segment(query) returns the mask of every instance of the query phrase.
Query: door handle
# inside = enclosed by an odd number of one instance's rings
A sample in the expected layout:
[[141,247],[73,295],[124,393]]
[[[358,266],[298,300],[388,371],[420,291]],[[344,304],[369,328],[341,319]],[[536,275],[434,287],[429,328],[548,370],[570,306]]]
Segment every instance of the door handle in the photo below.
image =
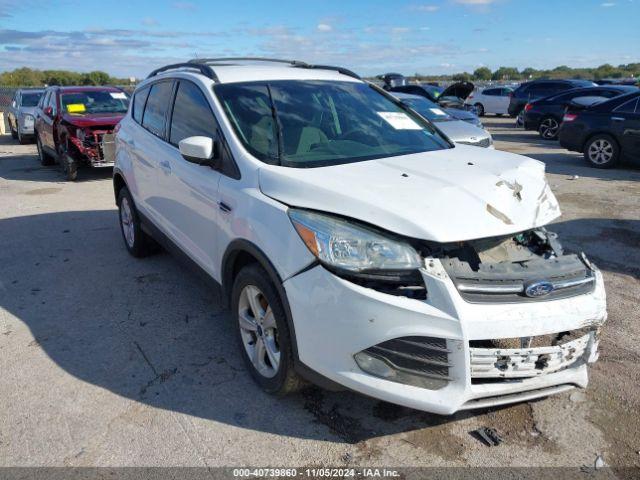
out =
[[621,122],[625,121],[625,118],[621,117],[611,117],[611,120],[617,122]]
[[171,166],[169,162],[167,161],[160,161],[159,164],[160,168],[164,170],[166,174],[171,172]]
[[217,203],[219,204],[218,205],[220,210],[225,213],[230,213],[232,210],[232,208],[225,203],[221,201]]

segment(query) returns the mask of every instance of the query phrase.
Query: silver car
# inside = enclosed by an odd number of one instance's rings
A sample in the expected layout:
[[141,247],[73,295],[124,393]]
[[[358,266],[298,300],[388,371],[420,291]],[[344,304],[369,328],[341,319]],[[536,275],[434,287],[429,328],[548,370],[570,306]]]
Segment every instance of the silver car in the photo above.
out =
[[18,89],[12,100],[10,108],[8,112],[8,120],[11,134],[14,139],[18,139],[19,143],[24,144],[33,140],[34,135],[35,115],[36,106],[45,90],[40,89]]
[[448,114],[442,107],[424,97],[420,96],[396,92],[389,92],[412,109],[433,123],[452,141],[458,143],[489,148],[493,148],[493,140],[491,134],[487,131],[468,122],[457,119]]

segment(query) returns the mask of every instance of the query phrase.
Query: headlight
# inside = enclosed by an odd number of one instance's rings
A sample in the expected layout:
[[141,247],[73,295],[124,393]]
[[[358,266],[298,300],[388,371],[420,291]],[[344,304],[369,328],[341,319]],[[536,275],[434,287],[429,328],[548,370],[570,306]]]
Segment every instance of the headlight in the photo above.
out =
[[290,209],[289,216],[296,230],[310,251],[324,264],[333,267],[354,272],[385,270],[416,270],[422,265],[421,258],[414,248],[404,242],[391,238],[383,233],[334,216],[304,210]]

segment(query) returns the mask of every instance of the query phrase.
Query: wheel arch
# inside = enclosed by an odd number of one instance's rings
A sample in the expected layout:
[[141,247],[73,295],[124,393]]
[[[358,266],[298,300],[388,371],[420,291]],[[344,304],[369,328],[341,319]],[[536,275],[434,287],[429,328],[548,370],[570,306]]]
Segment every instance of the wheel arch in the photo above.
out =
[[621,155],[622,153],[622,148],[619,141],[614,134],[608,131],[604,130],[598,130],[588,134],[583,141],[582,146],[581,152],[584,153],[586,147],[590,140],[596,136],[601,135],[605,135],[611,138],[615,143]]
[[286,319],[292,343],[292,350],[295,363],[299,363],[297,344],[294,325],[290,307],[281,277],[276,269],[265,253],[256,244],[244,239],[236,239],[229,244],[223,256],[221,266],[221,280],[223,295],[228,304],[230,304],[231,293],[235,279],[237,275],[243,267],[254,263],[259,265],[265,270],[276,289],[280,297],[285,311]]
[[118,200],[119,194],[122,188],[126,187],[128,188],[127,184],[121,171],[114,169],[113,180],[114,195],[116,204]]

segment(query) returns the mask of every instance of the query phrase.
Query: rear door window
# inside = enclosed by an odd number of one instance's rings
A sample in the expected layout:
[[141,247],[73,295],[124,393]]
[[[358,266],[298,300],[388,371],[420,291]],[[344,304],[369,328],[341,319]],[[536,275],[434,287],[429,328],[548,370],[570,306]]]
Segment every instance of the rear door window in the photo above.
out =
[[146,87],[135,93],[133,103],[133,116],[134,120],[138,123],[142,123],[142,119],[145,105],[150,89],[149,87]]
[[633,113],[638,111],[636,107],[636,106],[638,102],[638,98],[634,99],[624,103],[615,109],[616,112],[623,113]]
[[500,89],[487,89],[483,91],[483,95],[492,96],[499,96],[500,92]]
[[148,96],[143,116],[142,125],[153,134],[159,137],[164,138],[166,114],[168,109],[173,88],[173,81],[162,81],[152,85]]
[[193,83],[185,80],[180,80],[175,99],[170,129],[170,143],[177,146],[180,140],[193,136],[203,136],[215,138],[216,134],[216,127],[217,123],[207,100],[200,88]]

